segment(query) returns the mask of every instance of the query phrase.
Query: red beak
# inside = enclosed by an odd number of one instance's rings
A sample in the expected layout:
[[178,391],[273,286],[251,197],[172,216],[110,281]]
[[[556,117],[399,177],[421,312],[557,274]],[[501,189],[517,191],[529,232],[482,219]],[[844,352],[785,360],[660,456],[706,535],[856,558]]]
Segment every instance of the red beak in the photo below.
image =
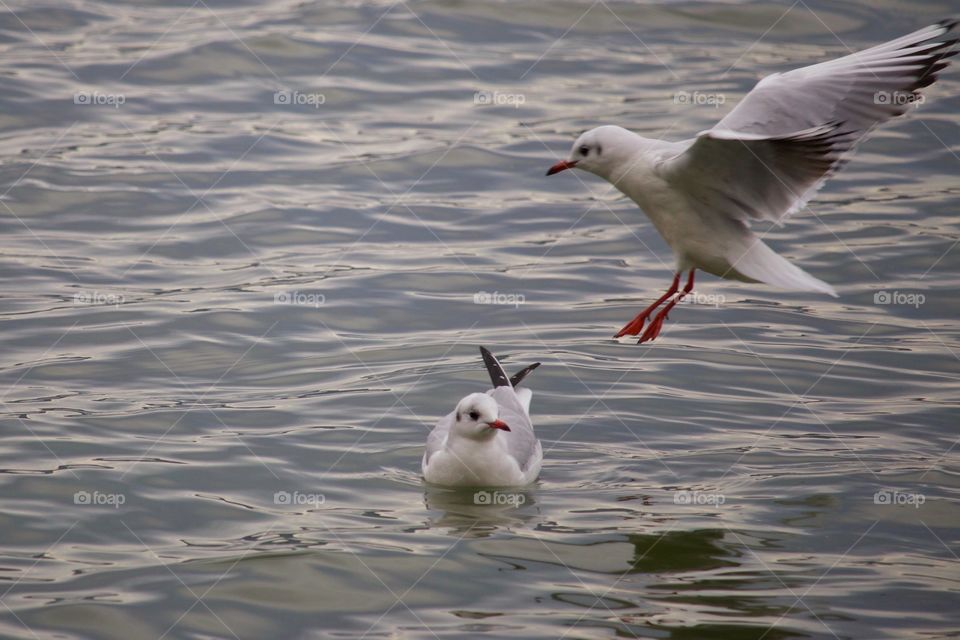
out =
[[510,427],[506,423],[498,419],[494,421],[487,424],[490,428],[499,429],[505,431],[511,431]]
[[558,162],[549,168],[546,174],[548,176],[555,174],[561,171],[575,167],[578,161],[572,161],[564,160]]

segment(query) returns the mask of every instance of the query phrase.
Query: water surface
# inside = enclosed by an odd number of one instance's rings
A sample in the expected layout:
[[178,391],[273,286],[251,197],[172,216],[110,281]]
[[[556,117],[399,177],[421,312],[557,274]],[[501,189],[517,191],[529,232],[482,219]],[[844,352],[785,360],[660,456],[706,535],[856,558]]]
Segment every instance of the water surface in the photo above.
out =
[[[0,186],[3,434],[0,450],[0,636],[7,638],[767,638],[945,638],[956,633],[958,520],[957,407],[960,388],[958,205],[960,75],[947,72],[915,115],[882,128],[806,210],[783,228],[761,228],[771,245],[840,291],[839,299],[700,278],[697,302],[676,308],[660,340],[644,346],[612,341],[611,335],[670,283],[670,250],[634,206],[591,175],[542,175],[585,127],[616,122],[648,136],[681,139],[711,125],[765,73],[845,54],[950,15],[947,2],[549,2],[40,2],[4,3],[0,17],[2,91]],[[427,490],[418,475],[426,431],[462,396],[485,385],[478,344],[490,346],[512,370],[535,361],[533,413],[547,456],[540,481],[504,505],[477,505],[474,493]]]

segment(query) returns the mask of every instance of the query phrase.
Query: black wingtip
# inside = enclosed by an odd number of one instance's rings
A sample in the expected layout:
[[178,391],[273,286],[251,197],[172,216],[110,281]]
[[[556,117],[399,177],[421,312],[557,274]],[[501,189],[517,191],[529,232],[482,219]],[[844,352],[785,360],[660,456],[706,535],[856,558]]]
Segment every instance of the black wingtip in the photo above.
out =
[[489,350],[480,345],[480,351],[492,383],[494,387],[511,386],[511,382],[500,364],[494,355]]
[[514,374],[510,379],[511,386],[517,387],[527,376],[527,375],[540,366],[541,362],[537,362],[528,366]]
[[960,19],[954,18],[947,18],[939,21],[937,24],[939,26],[946,29],[948,32],[955,28],[960,23]]

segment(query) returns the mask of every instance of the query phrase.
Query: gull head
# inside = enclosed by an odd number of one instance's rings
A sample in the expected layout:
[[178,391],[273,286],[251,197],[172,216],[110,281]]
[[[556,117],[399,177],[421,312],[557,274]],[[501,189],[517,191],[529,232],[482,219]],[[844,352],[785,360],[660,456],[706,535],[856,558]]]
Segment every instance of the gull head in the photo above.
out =
[[568,159],[555,163],[545,174],[549,176],[564,170],[574,168],[582,169],[609,180],[615,169],[625,166],[636,151],[635,139],[636,135],[621,127],[613,125],[605,125],[587,131],[580,135],[573,145]]
[[497,430],[510,431],[509,426],[498,418],[499,408],[495,400],[488,395],[481,393],[473,393],[462,399],[457,406],[453,430],[459,435],[478,440],[490,438],[496,434]]

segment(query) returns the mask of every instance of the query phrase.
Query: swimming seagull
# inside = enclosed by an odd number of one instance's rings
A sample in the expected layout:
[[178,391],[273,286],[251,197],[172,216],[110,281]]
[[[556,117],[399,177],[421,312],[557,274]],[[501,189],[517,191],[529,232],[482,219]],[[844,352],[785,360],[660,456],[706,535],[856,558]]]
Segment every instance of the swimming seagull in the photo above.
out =
[[529,388],[516,389],[521,381],[541,363],[534,363],[509,378],[500,364],[489,350],[479,347],[493,385],[486,393],[473,393],[461,399],[455,410],[441,419],[428,436],[422,463],[423,475],[428,482],[448,486],[516,486],[529,484],[537,478],[542,464],[542,448],[534,433],[529,414],[532,392]]
[[[876,126],[903,113],[920,98],[919,90],[932,84],[954,54],[956,39],[948,36],[960,21],[945,20],[884,44],[836,59],[763,78],[727,116],[692,140],[672,142],[644,138],[618,126],[606,125],[584,132],[574,143],[569,158],[552,165],[547,176],[575,167],[603,177],[640,206],[676,255],[676,271],[668,291],[621,329],[614,337],[641,335],[638,343],[656,339],[669,312],[693,287],[697,268],[722,278],[763,283],[790,290],[815,291],[837,297],[834,288],[783,259],[748,228],[752,220],[769,220],[781,225],[786,217],[802,208],[841,165],[855,145]],[[643,330],[646,319],[669,298],[668,302]],[[690,271],[684,287],[677,296],[680,280],[684,271]]]

